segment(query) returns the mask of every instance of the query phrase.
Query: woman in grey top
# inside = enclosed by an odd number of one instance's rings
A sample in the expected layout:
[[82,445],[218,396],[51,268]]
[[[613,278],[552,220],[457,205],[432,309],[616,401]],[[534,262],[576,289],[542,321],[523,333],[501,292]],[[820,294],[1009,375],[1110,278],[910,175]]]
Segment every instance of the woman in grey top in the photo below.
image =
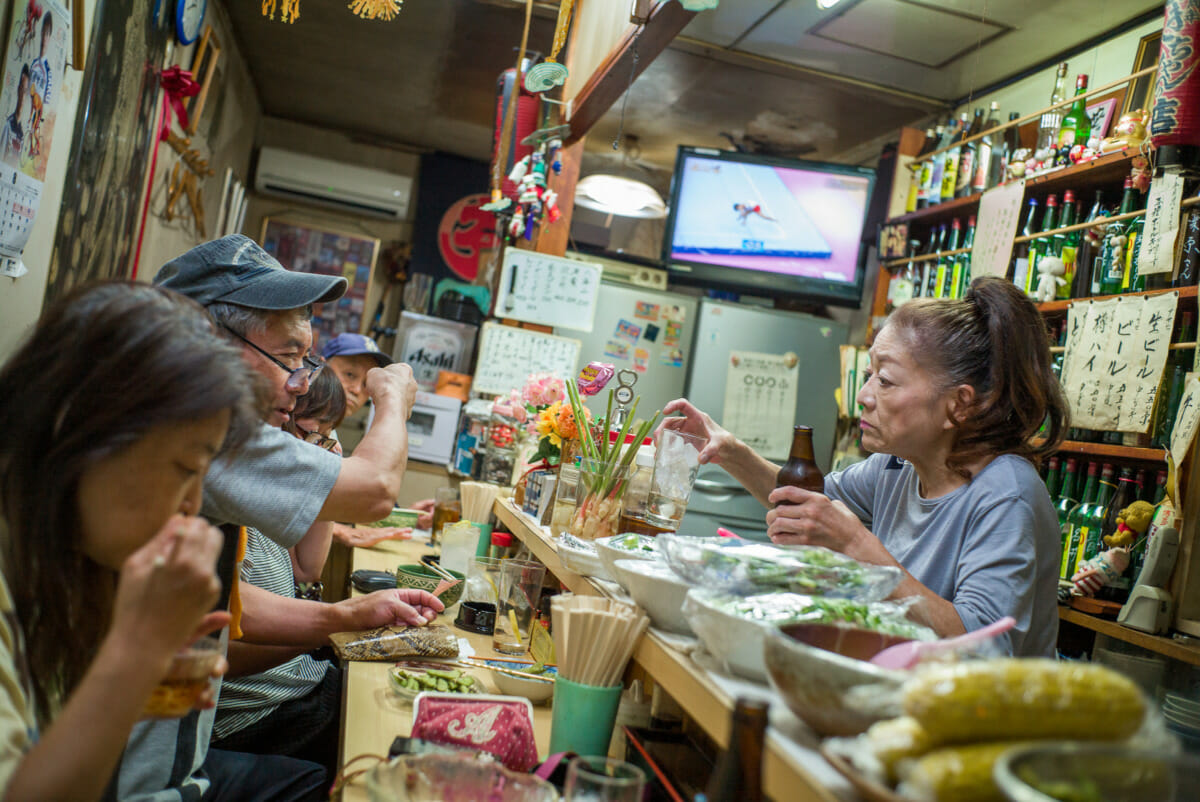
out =
[[[863,448],[874,453],[868,460],[826,477],[824,495],[790,487],[774,488],[778,467],[758,455],[684,399],[667,404],[664,413],[683,413],[663,425],[709,437],[699,461],[719,464],[767,506],[768,535],[778,544],[811,544],[832,548],[864,562],[899,566],[905,574],[893,597],[920,597],[910,614],[945,638],[979,628],[1008,614],[1018,621],[1003,645],[1015,655],[1053,655],[1057,633],[1056,588],[1061,546],[1056,513],[1034,465],[1059,445],[1068,426],[1068,406],[1052,369],[1045,324],[1033,304],[1007,280],[978,277],[961,300],[920,299],[895,311],[871,347],[871,371],[859,397]],[[1046,441],[1035,447],[1030,440],[1045,421]]]

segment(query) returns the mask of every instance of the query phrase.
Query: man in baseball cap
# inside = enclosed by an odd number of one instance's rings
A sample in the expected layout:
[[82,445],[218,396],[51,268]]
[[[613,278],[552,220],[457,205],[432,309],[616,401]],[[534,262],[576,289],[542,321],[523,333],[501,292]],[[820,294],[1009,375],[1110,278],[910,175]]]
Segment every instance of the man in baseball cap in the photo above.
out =
[[[399,492],[407,460],[407,421],[417,388],[408,365],[394,364],[370,371],[364,382],[377,411],[375,424],[352,457],[344,459],[283,432],[279,429],[324,363],[312,355],[311,304],[337,300],[347,289],[342,277],[289,271],[247,237],[236,235],[199,245],[163,266],[154,281],[204,304],[220,330],[241,344],[243,356],[270,389],[270,403],[257,435],[238,452],[214,459],[204,480],[201,514],[226,533],[226,545],[218,566],[226,593],[233,582],[239,527],[253,527],[286,549],[299,545],[319,521],[374,522],[389,514]],[[288,802],[326,798],[329,779],[320,765],[276,754],[252,755],[209,748],[214,712],[193,712],[182,719],[144,721],[135,727],[106,798],[147,802],[182,802],[187,799],[274,800]],[[415,624],[432,619],[443,605],[429,594],[396,590],[378,604],[359,605],[373,620],[353,622],[349,630],[393,624]],[[256,610],[245,629],[271,633],[273,625],[269,610]],[[250,611],[254,588],[242,587],[243,608]]]
[[392,363],[392,359],[381,351],[373,339],[362,334],[342,333],[326,343],[321,352],[329,367],[338,377],[345,392],[347,403],[347,415],[354,415],[368,399],[365,382],[367,373],[374,367],[385,367]]

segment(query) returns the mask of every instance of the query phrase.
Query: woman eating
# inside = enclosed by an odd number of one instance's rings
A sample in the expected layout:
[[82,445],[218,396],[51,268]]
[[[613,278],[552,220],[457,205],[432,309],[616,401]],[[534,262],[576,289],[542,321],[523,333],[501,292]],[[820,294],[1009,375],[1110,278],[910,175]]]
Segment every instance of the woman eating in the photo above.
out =
[[[0,539],[4,568],[0,582],[0,790],[5,800],[98,799],[105,790],[132,728],[177,651],[199,635],[224,627],[230,616],[212,611],[222,589],[214,568],[223,541],[220,532],[198,517],[203,477],[214,455],[244,439],[257,417],[248,388],[255,386],[238,350],[213,333],[211,321],[198,305],[170,292],[143,285],[110,283],[79,290],[49,306],[26,342],[0,370],[0,411],[7,428],[0,446]],[[198,706],[212,707],[211,693],[204,695]]]
[[[663,413],[683,413],[663,425],[710,438],[699,461],[719,464],[767,507],[768,534],[774,543],[826,546],[863,562],[900,567],[904,578],[892,597],[919,597],[910,614],[945,638],[977,629],[1010,614],[1018,624],[997,642],[1014,655],[1054,655],[1057,632],[1056,594],[1060,544],[1056,513],[1035,464],[1056,449],[1067,429],[1067,404],[1052,370],[1045,325],[1033,304],[1008,281],[987,277],[975,279],[962,300],[919,299],[896,309],[870,348],[871,371],[860,394],[862,446],[873,454],[866,461],[825,477],[825,494],[774,485],[778,467],[758,455],[684,399],[669,403]],[[1046,440],[1037,446],[1030,441],[1044,424]]]

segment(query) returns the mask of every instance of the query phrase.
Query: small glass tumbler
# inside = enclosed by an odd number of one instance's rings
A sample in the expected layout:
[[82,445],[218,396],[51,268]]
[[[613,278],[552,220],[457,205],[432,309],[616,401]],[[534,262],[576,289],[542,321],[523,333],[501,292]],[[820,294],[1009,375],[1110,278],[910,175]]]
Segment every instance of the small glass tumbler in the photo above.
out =
[[645,784],[645,775],[641,769],[627,762],[599,756],[578,756],[570,760],[564,789],[566,802],[640,802]]
[[154,689],[142,712],[143,718],[179,718],[190,712],[204,690],[208,688],[212,673],[222,655],[219,638],[215,636],[205,636],[178,652],[173,658],[167,674]]
[[436,544],[441,537],[443,527],[448,523],[458,522],[461,518],[461,505],[458,487],[442,487],[435,490],[435,504],[431,529],[431,543]]
[[651,525],[673,532],[678,530],[680,522],[686,511],[691,492],[699,469],[699,455],[707,443],[705,438],[673,430],[663,430],[655,455],[653,475],[647,503],[645,518]]
[[499,593],[493,642],[494,650],[503,654],[520,655],[528,651],[531,631],[536,621],[545,568],[540,562],[510,559],[501,562]]

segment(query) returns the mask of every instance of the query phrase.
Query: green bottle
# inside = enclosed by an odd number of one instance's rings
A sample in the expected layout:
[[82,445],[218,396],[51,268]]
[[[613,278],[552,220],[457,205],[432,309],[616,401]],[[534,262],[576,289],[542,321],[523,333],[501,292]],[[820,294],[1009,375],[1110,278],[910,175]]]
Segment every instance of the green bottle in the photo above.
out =
[[[1079,482],[1078,460],[1073,457],[1067,459],[1062,483],[1058,497],[1055,501],[1055,507],[1060,529],[1060,535],[1064,556],[1069,549],[1071,529],[1068,519],[1070,513],[1079,503],[1081,486]],[[1066,564],[1065,556],[1061,563]]]
[[[1077,267],[1077,257],[1081,231],[1054,234],[1051,247],[1054,254],[1062,259],[1064,266],[1064,283],[1056,288],[1056,298],[1063,300],[1071,298]],[[1077,223],[1076,200],[1072,189],[1064,192],[1061,220],[1059,222],[1059,228],[1067,228]]]
[[[1035,294],[1039,284],[1039,275],[1038,262],[1049,253],[1053,237],[1039,237],[1030,244],[1028,275],[1026,294]],[[1058,200],[1056,195],[1049,195],[1039,231],[1049,231],[1055,228],[1058,209]]]
[[1074,573],[1075,565],[1078,560],[1079,546],[1082,539],[1086,537],[1086,513],[1096,501],[1098,490],[1099,463],[1093,462],[1088,465],[1086,483],[1082,496],[1082,502],[1071,507],[1065,518],[1066,522],[1060,530],[1063,544],[1060,578],[1069,580]]
[[1059,457],[1055,456],[1050,458],[1048,462],[1048,472],[1045,479],[1047,491],[1052,501],[1058,498],[1061,487],[1061,462]]
[[[1105,533],[1104,528],[1105,518],[1118,487],[1117,482],[1114,478],[1114,471],[1111,465],[1106,465],[1101,477],[1097,501],[1088,513],[1086,537],[1081,535],[1082,551],[1079,561],[1081,563],[1094,557],[1103,549],[1102,537]],[[1121,482],[1132,485],[1132,469],[1121,470]]]
[[[1102,295],[1120,294],[1126,277],[1125,270],[1125,248],[1130,227],[1125,219],[1109,223],[1105,228],[1101,256],[1102,277],[1100,290]],[[1124,193],[1118,216],[1134,211],[1138,191],[1133,187],[1132,178],[1125,178]]]
[[[1032,245],[1032,240],[1018,244],[1014,250],[1017,255],[1014,259],[1012,271],[1012,280],[1017,287],[1028,294],[1030,292],[1029,273],[1030,252]],[[1025,214],[1025,222],[1021,232],[1022,237],[1029,237],[1036,233],[1036,219],[1038,203],[1037,198],[1029,198]]]
[[1075,95],[1076,99],[1063,119],[1060,127],[1057,146],[1060,151],[1065,146],[1069,148],[1075,145],[1086,145],[1091,133],[1091,121],[1086,109],[1085,100],[1080,96],[1087,93],[1088,79],[1087,74],[1079,74],[1077,78]]
[[[958,255],[942,256],[937,260],[934,290],[934,298],[949,298],[952,287],[951,281],[953,273],[953,267],[958,258]],[[953,219],[949,239],[944,250],[951,251],[958,249],[961,235],[961,222],[957,219]]]
[[952,289],[950,297],[954,299],[960,299],[964,296],[965,291],[971,280],[971,253],[969,249],[973,248],[976,226],[976,216],[970,216],[968,220],[966,236],[962,247],[968,249],[967,252],[959,255],[952,271]]

